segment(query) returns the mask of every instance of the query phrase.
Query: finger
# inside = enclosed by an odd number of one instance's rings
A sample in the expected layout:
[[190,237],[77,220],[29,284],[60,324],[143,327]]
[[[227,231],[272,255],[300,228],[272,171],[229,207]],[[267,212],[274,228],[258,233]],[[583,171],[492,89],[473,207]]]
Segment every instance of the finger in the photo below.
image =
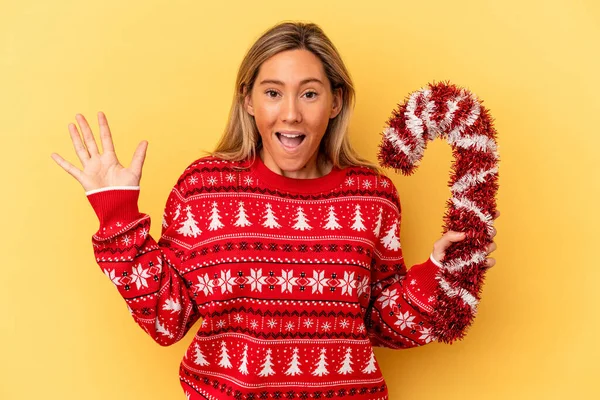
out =
[[80,134],[75,125],[76,124],[70,123],[68,127],[74,148],[79,159],[84,167],[88,163],[86,162],[91,158],[86,148],[82,142]]
[[58,165],[60,166],[67,172],[77,180],[81,183],[82,171],[78,169],[71,164],[56,153],[52,153],[51,156]]
[[485,263],[488,268],[490,268],[494,266],[496,262],[494,258],[487,258]]
[[487,254],[489,254],[494,251],[496,250],[497,246],[495,242],[493,242],[489,244],[486,249],[487,250]]
[[497,232],[496,228],[494,227],[492,227],[492,234],[491,236],[492,238],[496,236]]
[[98,112],[98,120],[100,128],[100,134],[102,146],[103,153],[108,151],[113,153],[115,152],[111,133],[106,116],[103,112]]
[[498,210],[497,209],[495,215],[494,219],[498,218],[500,215],[500,211]]
[[89,153],[92,158],[95,155],[99,155],[98,149],[93,135],[90,127],[83,115],[77,113],[76,119],[83,134],[84,140]]
[[148,143],[147,141],[142,141],[138,146],[132,158],[131,166],[130,168],[134,174],[141,178],[143,164],[145,159],[146,150]]

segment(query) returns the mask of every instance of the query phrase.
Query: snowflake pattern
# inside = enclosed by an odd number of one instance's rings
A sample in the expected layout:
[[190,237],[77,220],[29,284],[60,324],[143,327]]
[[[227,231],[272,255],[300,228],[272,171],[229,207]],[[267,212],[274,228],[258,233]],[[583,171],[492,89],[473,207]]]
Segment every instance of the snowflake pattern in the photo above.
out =
[[402,330],[413,327],[415,323],[413,321],[415,317],[414,315],[409,315],[411,314],[407,311],[403,314],[400,310],[397,314],[397,320],[394,324],[398,326]]
[[277,326],[277,321],[273,320],[275,319],[270,319],[267,323],[268,326],[272,329]]
[[243,321],[243,316],[242,318],[241,314],[238,313],[233,317],[235,322],[239,324],[240,323]]
[[130,242],[131,242],[131,238],[127,235],[126,235],[122,238],[122,242],[125,246],[129,246]]
[[138,290],[143,287],[145,288],[149,287],[146,279],[152,276],[148,273],[148,269],[144,269],[141,264],[137,264],[139,265],[133,267],[131,275],[132,281],[135,283]]
[[[268,218],[258,198],[265,193],[247,191],[246,207],[240,211],[235,209],[240,198],[233,197],[220,202],[219,193],[215,191],[214,201],[203,203],[178,202],[163,217],[172,224],[183,224],[187,220],[188,226],[205,229],[211,219],[214,226],[222,222],[225,226],[241,219],[255,220],[270,218],[263,226],[271,228],[281,221],[281,226],[301,231],[315,228],[319,230],[338,225],[343,235],[349,232],[351,217],[356,226],[363,225],[376,235],[365,236],[355,235],[357,240],[349,243],[309,241],[314,238],[309,233],[293,232],[300,234],[294,240],[276,242],[275,235],[258,238],[252,236],[262,228],[260,223],[247,230],[248,235],[237,241],[225,236],[223,242],[183,243],[193,249],[191,260],[184,283],[193,295],[192,302],[230,302],[253,298],[256,292],[267,293],[268,298],[277,298],[278,294],[292,294],[291,299],[298,300],[304,294],[310,300],[324,304],[330,296],[349,303],[361,299],[361,306],[365,306],[372,290],[379,292],[376,301],[382,308],[381,319],[386,319],[386,329],[396,331],[399,342],[406,343],[408,337],[415,342],[426,343],[436,340],[430,327],[414,321],[418,318],[417,306],[405,307],[399,279],[391,284],[386,280],[371,282],[379,272],[392,272],[397,262],[389,247],[374,249],[368,244],[380,245],[379,237],[386,238],[391,244],[396,238],[390,233],[389,210],[383,211],[383,202],[366,204],[356,213],[351,205],[339,203],[340,207],[314,201],[302,203],[303,198],[293,198],[287,204],[274,200],[267,204]],[[156,264],[140,263],[125,270],[106,267],[103,273],[117,286],[125,285],[125,291],[135,284],[138,290],[152,286],[150,293],[130,296],[132,308],[127,307],[133,316],[156,326],[156,335],[171,338],[182,335],[176,323],[183,320],[184,312],[190,312],[188,300],[174,292],[164,293],[166,287],[161,280],[162,258]],[[230,314],[209,312],[209,319],[202,317],[201,327],[211,329],[252,329],[263,335],[283,337],[303,329],[313,334],[333,332],[344,335],[367,334],[373,323],[380,323],[374,317],[368,329],[363,321],[348,314],[325,315],[310,313],[291,315],[249,313],[241,309]],[[248,186],[260,182],[251,175],[235,174],[224,171],[215,175],[213,171],[190,176],[187,182],[193,185],[201,181],[203,185],[214,186],[237,181]],[[112,237],[108,242],[138,247],[142,250],[152,250],[145,241],[149,234],[148,224],[142,227],[138,220],[139,229],[126,231]],[[345,186],[356,186],[346,190],[369,189],[376,186],[389,188],[391,181],[368,174],[345,178]],[[142,296],[153,296],[160,300],[159,309],[170,311],[170,316],[164,313],[154,316],[157,310],[145,303],[137,305]],[[249,268],[230,269],[220,268],[230,260],[234,266],[251,264]],[[306,252],[306,261],[282,252]],[[232,363],[240,349],[229,347]],[[416,286],[414,293],[420,292],[417,280],[410,279],[410,286]],[[247,250],[262,251],[267,257],[254,259],[257,254]],[[274,358],[277,364],[289,363],[289,358]],[[299,307],[292,301],[286,309],[295,310]],[[151,326],[145,322],[145,331],[154,333]],[[324,300],[310,294],[327,295]],[[427,300],[430,304],[436,299],[430,295]],[[328,223],[321,223],[320,219],[330,218]],[[374,269],[373,259],[380,256]],[[344,263],[346,269],[334,269]],[[250,262],[265,260],[263,265]],[[119,254],[120,260],[115,256],[114,261],[118,262],[124,259]],[[240,222],[238,227],[251,226]],[[340,296],[354,296],[345,300]],[[203,294],[207,299],[196,298]],[[233,292],[246,290],[238,295]],[[332,356],[332,365],[337,362]],[[221,298],[224,294],[235,294]],[[121,221],[115,226],[122,227]]]
[[397,293],[397,289],[386,289],[381,292],[381,293],[378,299],[378,301],[382,303],[381,304],[382,309],[385,309],[387,307],[393,307],[396,305],[396,301],[400,295]]

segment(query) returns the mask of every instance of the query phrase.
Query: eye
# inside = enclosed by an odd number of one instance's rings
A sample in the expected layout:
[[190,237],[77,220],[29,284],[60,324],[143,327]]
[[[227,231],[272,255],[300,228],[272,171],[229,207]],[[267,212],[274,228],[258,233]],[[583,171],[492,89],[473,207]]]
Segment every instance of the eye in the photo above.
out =
[[306,95],[313,94],[314,96],[308,98],[313,99],[316,97],[317,93],[318,92],[313,91],[310,91],[305,93]]
[[277,94],[278,93],[274,90],[268,90],[264,93],[266,93],[268,97],[274,97],[269,95],[271,93],[275,93],[276,96]]

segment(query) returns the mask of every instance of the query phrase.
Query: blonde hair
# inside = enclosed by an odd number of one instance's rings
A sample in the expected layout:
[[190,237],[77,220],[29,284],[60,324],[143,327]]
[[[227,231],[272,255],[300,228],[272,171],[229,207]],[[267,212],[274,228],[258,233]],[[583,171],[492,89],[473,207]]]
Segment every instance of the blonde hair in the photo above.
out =
[[211,156],[226,160],[239,161],[250,157],[254,159],[263,143],[253,117],[245,110],[244,99],[252,89],[261,64],[272,56],[287,50],[304,49],[314,53],[322,62],[327,76],[331,84],[331,90],[342,88],[342,109],[336,117],[330,120],[325,134],[320,143],[318,159],[329,160],[336,166],[343,168],[349,166],[362,166],[373,169],[382,175],[383,171],[377,164],[362,158],[351,146],[347,132],[355,100],[355,92],[352,80],[336,48],[319,26],[313,23],[293,22],[286,21],[278,24],[264,32],[247,52],[239,68],[235,85],[235,91],[226,128],[215,150],[208,152]]

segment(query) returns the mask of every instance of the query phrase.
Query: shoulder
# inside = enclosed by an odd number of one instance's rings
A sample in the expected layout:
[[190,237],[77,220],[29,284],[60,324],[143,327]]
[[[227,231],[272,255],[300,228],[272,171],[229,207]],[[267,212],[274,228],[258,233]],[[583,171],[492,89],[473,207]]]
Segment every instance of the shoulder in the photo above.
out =
[[203,192],[204,183],[209,178],[214,180],[215,173],[226,172],[234,172],[236,167],[244,166],[244,161],[234,161],[222,159],[211,155],[207,155],[197,159],[188,164],[179,177],[176,185],[182,193],[187,193],[187,194]]
[[354,175],[363,182],[360,188],[371,192],[375,195],[380,194],[378,195],[391,196],[398,193],[393,181],[385,172],[381,173],[371,168],[363,166],[352,166],[348,171],[350,175]]
[[[367,196],[377,197],[390,207],[397,210],[398,213],[401,207],[398,190],[393,180],[384,172],[382,173],[370,168],[362,166],[355,166],[349,171],[351,175],[355,175],[359,191]],[[358,183],[359,179],[362,183]]]
[[227,167],[240,164],[240,161],[235,161],[225,160],[211,155],[207,155],[197,159],[190,163],[184,171],[184,173],[192,171],[202,172],[208,169]]

